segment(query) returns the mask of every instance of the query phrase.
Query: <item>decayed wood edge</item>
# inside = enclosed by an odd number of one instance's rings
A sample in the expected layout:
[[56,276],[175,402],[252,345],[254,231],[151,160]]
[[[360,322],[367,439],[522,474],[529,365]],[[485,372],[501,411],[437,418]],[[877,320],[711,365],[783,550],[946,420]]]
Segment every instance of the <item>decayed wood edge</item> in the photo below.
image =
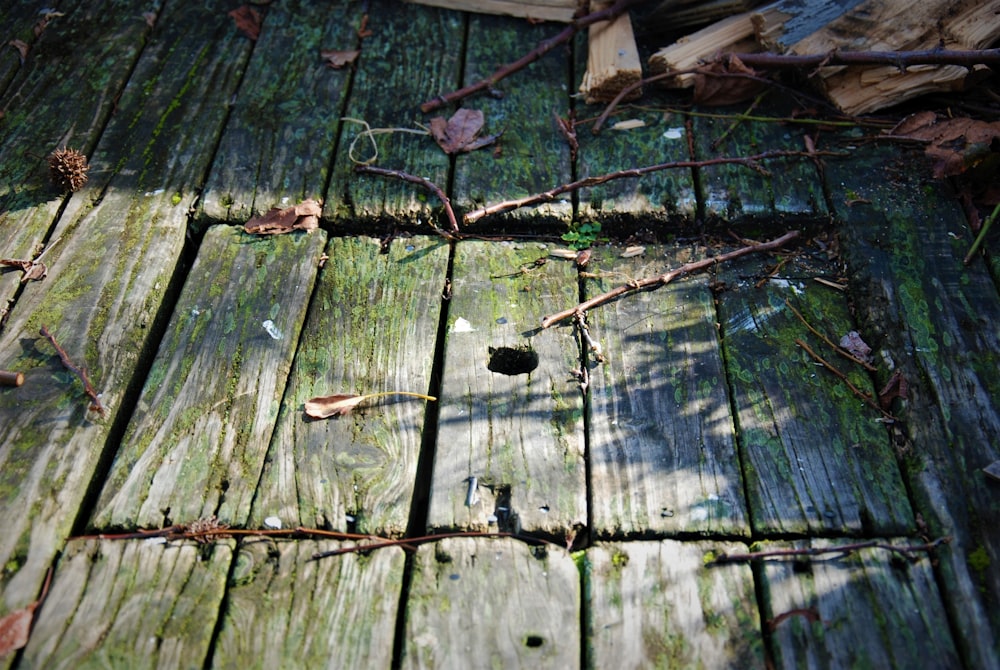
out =
[[208,657],[212,636],[222,603],[235,545],[233,540],[217,540],[210,545],[188,542],[72,540],[60,559],[50,593],[39,612],[20,667],[85,667],[121,664],[134,667],[147,664],[174,667],[185,664],[201,666]]
[[206,233],[178,301],[101,494],[90,526],[97,528],[150,528],[173,523],[188,523],[214,515],[228,525],[245,526],[311,294],[326,237],[323,230],[254,239],[236,227],[214,226]]
[[[673,284],[654,293],[638,293],[590,314],[587,321],[591,335],[599,344],[601,361],[594,361],[597,351],[588,354],[589,447],[592,534],[597,537],[620,539],[659,533],[715,533],[733,537],[751,535],[728,393],[717,335],[715,309],[706,277]],[[584,271],[585,294],[598,292],[610,283],[648,275],[657,267],[675,264],[700,252],[696,249],[647,246],[641,256],[621,259],[622,247],[595,247]]]
[[558,547],[531,547],[514,539],[454,538],[423,545],[416,552],[407,607],[401,668],[462,667],[466,666],[579,668],[581,644],[580,622],[581,582],[577,567],[569,553]]
[[392,663],[393,645],[405,565],[404,551],[397,547],[379,549],[366,554],[352,553],[329,559],[312,560],[313,554],[350,545],[333,541],[246,539],[240,544],[226,597],[226,606],[212,656],[212,668],[237,668],[328,667],[333,658],[337,667],[389,668]]
[[719,52],[736,53],[758,50],[750,13],[743,13],[725,19],[693,33],[666,47],[660,49],[649,58],[649,68],[651,76],[676,71],[685,72],[676,76],[660,80],[661,85],[674,88],[687,88],[694,85],[695,73],[689,72]]
[[735,570],[706,565],[705,557],[718,550],[744,551],[746,545],[711,541],[687,542],[667,540],[658,542],[601,543],[587,549],[584,556],[585,631],[589,665],[594,668],[691,667],[718,668],[763,668],[767,662],[751,566],[744,565]]
[[532,20],[570,22],[578,10],[579,0],[544,0],[540,1],[514,0],[405,0],[412,3],[468,12],[507,15]]
[[769,51],[784,52],[793,44],[822,29],[828,24],[861,4],[864,0],[779,0],[750,13],[756,39],[761,48]]
[[[584,95],[586,103],[607,102],[613,99],[626,87],[636,83],[642,78],[642,68],[634,35],[630,15],[623,13],[611,21],[592,24],[588,29],[588,53],[587,68],[583,76],[579,89]],[[611,4],[606,1],[592,3],[592,10],[603,9]],[[636,88],[626,99],[641,97],[641,88]]]
[[[921,667],[931,658],[937,667],[962,668],[935,579],[930,556],[908,561],[874,548],[860,550],[849,557],[817,560],[791,560],[769,559],[761,562],[759,575],[764,617],[777,667]],[[844,544],[843,540],[814,539],[791,543],[764,542],[756,546],[763,550],[790,547],[826,548]],[[911,543],[909,539],[883,541],[901,546]],[[937,554],[948,553],[947,546]]]
[[337,392],[371,392],[387,390],[430,391],[433,359],[450,249],[439,240],[431,238],[396,239],[383,255],[375,238],[332,238],[289,379],[250,517],[250,527],[260,527],[267,517],[277,516],[285,527],[304,526],[345,530],[352,525],[361,531],[400,537],[407,529],[421,445],[422,428],[429,406],[422,400],[383,403],[347,416],[318,421],[307,419],[302,412],[304,400]]
[[828,184],[842,220],[841,251],[848,265],[861,320],[881,345],[877,353],[910,381],[907,397],[899,413],[904,421],[894,435],[903,454],[914,502],[932,534],[953,536],[948,552],[942,552],[937,570],[946,607],[961,637],[956,641],[969,667],[1000,667],[1000,651],[995,642],[1000,636],[1000,614],[993,605],[1000,596],[1000,572],[992,568],[1000,555],[1000,544],[992,529],[1000,525],[996,512],[996,488],[979,469],[998,457],[995,438],[1000,430],[996,399],[1000,396],[995,369],[1000,346],[993,324],[1000,320],[996,286],[986,267],[977,263],[965,267],[961,261],[968,245],[963,214],[944,186],[913,174],[923,159],[915,153],[869,147],[856,149],[849,163],[830,161],[827,173]]
[[[547,257],[547,246],[538,243],[500,244],[467,241],[456,245],[441,386],[436,450],[427,523],[430,531],[454,529],[519,531],[564,542],[587,524],[582,396],[569,371],[580,366],[579,345],[571,329],[555,329],[544,332],[537,328],[538,317],[553,301],[578,299],[577,273],[568,264],[534,263]],[[537,367],[529,373],[509,375],[487,369],[491,349],[529,347],[537,357]]]

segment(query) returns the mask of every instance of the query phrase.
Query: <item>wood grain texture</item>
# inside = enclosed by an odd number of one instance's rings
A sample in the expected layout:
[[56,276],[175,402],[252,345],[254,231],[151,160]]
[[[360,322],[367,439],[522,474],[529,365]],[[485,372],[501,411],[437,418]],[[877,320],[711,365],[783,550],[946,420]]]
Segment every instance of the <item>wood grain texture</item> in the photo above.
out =
[[[570,103],[566,88],[569,74],[569,54],[564,50],[556,49],[525,69],[497,83],[497,95],[474,97],[465,102],[464,107],[483,111],[485,119],[484,135],[502,133],[496,145],[456,157],[452,204],[462,210],[468,210],[545,191],[571,180],[570,148],[558,129],[553,113],[566,114]],[[552,34],[552,24],[529,25],[522,20],[470,15],[463,84],[471,84],[489,77],[500,65],[515,60]],[[566,226],[573,215],[572,197],[568,195],[557,200],[478,222],[469,232],[493,231],[507,223],[529,225],[537,235],[542,225]],[[442,115],[447,118],[452,111],[442,109]]]
[[[139,361],[154,352],[148,337],[162,316],[160,311],[184,243],[187,215],[222,125],[223,102],[231,94],[248,47],[229,25],[215,21],[223,3],[182,4],[163,15],[133,73],[94,155],[95,172],[112,171],[72,197],[52,236],[59,241],[46,256],[49,278],[26,286],[0,335],[0,362],[25,373],[25,384],[13,393],[0,392],[0,511],[9,521],[0,543],[0,559],[8,569],[4,574],[5,601],[13,608],[34,600],[50,561],[69,532],[123,401],[141,385],[134,377]],[[87,414],[88,401],[76,376],[64,369],[54,349],[38,333],[46,324],[76,364],[85,366],[108,411],[105,419]],[[145,26],[137,8],[131,20]],[[115,38],[137,38],[126,29]],[[203,133],[189,133],[195,122]]]
[[[854,149],[850,162],[831,161],[828,169],[832,194],[843,219],[844,255],[850,269],[860,317],[880,358],[887,363],[881,382],[895,369],[909,382],[908,398],[896,408],[903,420],[896,432],[914,501],[933,533],[955,538],[940,562],[948,607],[963,633],[961,642],[968,664],[977,667],[1000,666],[1000,612],[996,605],[1000,600],[1000,539],[993,530],[1000,526],[997,486],[981,470],[1000,457],[1000,375],[1000,337],[995,326],[1000,320],[1000,297],[988,267],[980,258],[967,267],[961,263],[973,238],[967,230],[964,216],[947,188],[913,172],[927,164],[918,153]],[[863,199],[851,207],[844,203],[857,198]]]
[[390,668],[392,663],[394,633],[403,579],[404,553],[398,548],[381,549],[365,555],[351,553],[312,561],[315,552],[332,550],[346,545],[330,541],[274,541],[266,539],[253,539],[241,543],[227,594],[227,605],[212,658],[212,668],[343,668],[347,667]]
[[71,540],[60,560],[49,595],[38,613],[31,637],[18,668],[138,667],[179,668],[202,667],[207,659],[232,560],[235,542],[223,539],[208,545],[189,542],[164,543],[153,540],[121,541],[116,540]]
[[359,40],[356,31],[361,19],[360,7],[344,1],[320,4],[303,1],[271,5],[267,10],[264,25],[231,110],[226,129],[220,142],[201,204],[203,217],[240,223],[275,206],[284,207],[309,198],[322,200],[341,123],[340,118],[353,67],[336,70],[326,66],[319,54],[323,50],[357,50]]
[[217,226],[208,231],[178,302],[101,495],[91,525],[100,528],[156,527],[193,521],[215,515],[225,524],[242,526],[246,522],[313,287],[326,237],[322,231],[255,238],[236,228]]
[[[359,59],[345,116],[367,122],[371,128],[403,128],[421,132],[418,123],[426,123],[419,110],[419,104],[432,95],[445,93],[457,87],[464,34],[464,16],[456,12],[422,7],[385,0],[374,0],[369,7],[371,36],[365,39]],[[377,222],[420,226],[443,211],[433,196],[411,184],[380,177],[355,175],[350,154],[353,148],[355,161],[374,160],[379,167],[399,170],[428,179],[442,188],[446,187],[450,169],[450,159],[428,135],[397,132],[372,136],[378,148],[377,160],[369,139],[359,136],[365,126],[355,122],[347,122],[338,145],[330,186],[326,196],[325,216],[345,225]]]
[[[125,0],[107,0],[96,2],[65,2],[55,8],[68,15],[53,19],[37,41],[28,37],[39,17],[37,3],[19,3],[0,11],[9,12],[3,26],[4,59],[13,59],[10,82],[0,98],[0,258],[35,258],[67,197],[49,182],[46,157],[54,150],[67,146],[91,155],[149,32],[147,24],[134,18],[144,10],[157,11],[160,4]],[[0,321],[6,314],[20,281],[20,273],[4,268],[0,275]],[[28,59],[20,66],[17,51],[6,43],[15,37],[32,41]],[[92,181],[106,185],[110,176],[94,168],[89,175]],[[94,35],[114,35],[116,39],[94,40]]]
[[572,669],[580,667],[580,577],[571,556],[559,547],[547,546],[531,547],[512,539],[452,538],[421,546],[416,553],[413,577],[407,603],[405,638],[401,668],[482,667],[543,667]]
[[[589,456],[593,532],[599,537],[621,538],[651,534],[706,533],[749,536],[750,530],[736,446],[735,431],[715,320],[715,307],[706,276],[680,281],[651,292],[636,293],[587,313],[591,335],[600,343],[605,361],[598,364],[591,354],[589,368],[590,389]],[[620,259],[621,247],[597,247],[585,271],[600,277],[585,281],[585,299],[632,280],[654,276],[704,256],[704,248],[647,246],[641,256]]]
[[[947,618],[939,596],[930,559],[918,555],[914,561],[892,556],[882,549],[864,549],[848,557],[826,556],[812,560],[770,559],[762,562],[760,575],[764,615],[771,628],[771,642],[775,668],[828,667],[926,667],[929,661],[937,668],[963,668],[953,642]],[[792,544],[762,543],[754,548],[763,551],[787,548],[828,548],[844,544],[843,540],[815,539]],[[891,545],[906,546],[906,540],[892,540]]]
[[772,270],[764,259],[743,260],[723,266],[718,276],[727,287],[717,298],[728,377],[731,386],[740,437],[740,451],[753,528],[758,533],[793,532],[831,532],[857,534],[913,532],[914,520],[897,462],[879,412],[863,404],[840,379],[821,367],[794,341],[799,338],[845,373],[856,387],[872,395],[873,381],[859,365],[846,363],[800,322],[786,305],[786,300],[802,314],[807,322],[834,342],[855,328],[845,298],[838,292],[811,280],[833,270],[821,257],[801,254],[760,286],[755,285]]
[[766,667],[752,570],[749,565],[705,566],[705,556],[713,551],[746,552],[745,545],[707,542],[680,542],[668,540],[660,542],[599,543],[585,551],[585,621],[588,666],[596,668],[656,668],[690,667],[746,669]]
[[[538,323],[547,312],[578,302],[576,274],[572,263],[554,260],[538,267],[534,261],[547,258],[547,247],[539,244],[460,242],[456,247],[445,354],[438,429],[428,524],[431,529],[517,529],[562,539],[587,523],[582,395],[570,371],[580,366],[580,350],[571,326],[539,332]],[[489,370],[490,348],[514,350],[524,346],[538,355],[538,367],[528,374],[505,374]]]
[[399,536],[407,530],[427,401],[392,396],[354,410],[350,415],[322,420],[307,419],[302,404],[312,397],[343,393],[369,393],[389,391],[429,392],[442,295],[447,276],[448,248],[435,239],[398,239],[382,255],[378,241],[370,238],[335,238],[329,243],[328,255],[301,340],[252,515],[252,525],[259,526],[267,516],[278,516],[287,528],[298,525]]

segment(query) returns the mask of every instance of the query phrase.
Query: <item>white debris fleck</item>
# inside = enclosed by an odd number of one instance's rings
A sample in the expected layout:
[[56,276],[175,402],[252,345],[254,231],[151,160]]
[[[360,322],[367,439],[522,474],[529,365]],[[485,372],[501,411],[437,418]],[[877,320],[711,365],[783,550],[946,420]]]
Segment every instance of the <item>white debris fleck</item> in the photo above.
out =
[[168,541],[165,537],[159,536],[161,537],[153,537],[145,539],[143,543],[150,544],[164,544]]
[[684,127],[675,127],[673,128],[668,128],[663,134],[663,138],[672,140],[675,139],[682,139],[684,132]]
[[276,326],[272,320],[268,319],[261,324],[265,330],[272,339],[278,340],[282,339],[283,335],[281,331]]
[[640,119],[628,119],[616,123],[610,128],[613,130],[629,130],[646,126],[644,121]]
[[149,197],[161,194],[165,192],[165,188],[162,188],[151,191],[147,191],[144,195],[147,197]]
[[455,321],[452,327],[452,332],[456,333],[467,332],[473,332],[474,330],[472,327],[471,323],[462,317],[458,317]]
[[276,516],[270,516],[264,519],[263,524],[266,529],[279,530],[282,528],[283,524],[280,518]]

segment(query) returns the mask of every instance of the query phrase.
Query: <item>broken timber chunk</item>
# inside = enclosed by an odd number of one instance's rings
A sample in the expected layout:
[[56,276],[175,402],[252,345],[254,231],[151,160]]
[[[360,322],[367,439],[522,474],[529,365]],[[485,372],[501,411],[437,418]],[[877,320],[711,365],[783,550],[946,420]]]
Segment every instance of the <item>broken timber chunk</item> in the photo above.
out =
[[670,71],[687,72],[663,81],[666,87],[686,88],[693,86],[695,75],[689,71],[722,52],[741,53],[758,51],[754,37],[754,29],[750,13],[743,13],[724,19],[679,40],[673,44],[658,51],[649,58],[650,73],[657,74]]
[[543,0],[536,2],[517,0],[406,0],[413,3],[469,12],[506,15],[536,20],[547,20],[563,22],[570,22],[573,18],[578,6],[577,0]]
[[[589,27],[588,44],[588,64],[580,88],[588,104],[611,101],[626,87],[639,81],[642,77],[642,70],[630,17],[626,12],[612,21],[595,23]],[[611,3],[592,3],[592,11],[604,9]],[[641,89],[636,89],[627,98],[633,99],[641,96]]]
[[751,15],[757,40],[763,49],[777,53],[783,53],[792,45],[823,28],[829,23],[860,4],[861,0],[780,0],[759,9]]

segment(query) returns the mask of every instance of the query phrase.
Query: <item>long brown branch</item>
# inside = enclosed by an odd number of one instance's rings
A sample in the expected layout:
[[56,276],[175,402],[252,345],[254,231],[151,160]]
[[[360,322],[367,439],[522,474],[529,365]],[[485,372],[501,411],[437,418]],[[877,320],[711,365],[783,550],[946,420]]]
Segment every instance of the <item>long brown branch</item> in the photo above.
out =
[[448,197],[441,188],[428,179],[397,170],[365,165],[356,165],[355,172],[371,174],[399,179],[405,181],[419,185],[432,192],[442,203],[449,222],[450,233],[437,228],[431,221],[427,222],[437,233],[449,239],[454,239],[453,233],[457,234],[459,231],[457,219]]
[[799,236],[799,231],[793,230],[771,241],[747,246],[716,256],[685,264],[678,268],[657,276],[633,281],[583,302],[572,308],[546,316],[541,323],[542,328],[548,328],[561,321],[593,308],[607,303],[632,292],[659,288],[682,276],[707,269],[714,266],[749,254],[772,250],[781,247]]
[[848,555],[869,548],[880,549],[905,556],[909,558],[918,553],[928,553],[941,545],[951,542],[951,537],[942,537],[929,542],[917,545],[899,546],[873,540],[831,547],[815,547],[796,549],[779,549],[739,554],[717,554],[710,564],[718,565],[722,564],[748,562],[770,558],[785,558],[805,556],[816,556],[834,554]]
[[68,370],[76,374],[83,384],[85,392],[92,402],[89,409],[96,411],[101,417],[105,416],[106,410],[102,404],[98,394],[90,382],[86,369],[75,364],[50,332],[45,325],[42,325],[40,331],[41,335],[48,339],[57,352],[64,367]]
[[[821,54],[808,54],[804,55],[763,53],[732,54],[739,58],[742,63],[750,67],[769,69],[797,69],[813,67],[849,65],[874,66],[883,65],[895,66],[902,70],[914,65],[957,65],[968,67],[980,64],[992,65],[1000,63],[1000,49],[961,50],[931,49],[929,50],[885,52],[873,51],[842,51],[836,50]],[[719,56],[724,60],[729,54]]]
[[427,113],[446,105],[459,101],[473,94],[490,88],[502,79],[536,61],[557,46],[571,40],[576,33],[594,23],[611,20],[618,17],[639,0],[618,0],[615,4],[605,9],[591,13],[574,20],[559,33],[541,42],[532,50],[517,60],[502,67],[486,78],[470,85],[424,102],[420,107],[422,112]]
[[465,224],[473,223],[486,216],[508,212],[523,207],[549,202],[561,195],[583,188],[591,187],[622,178],[635,178],[659,171],[682,168],[698,168],[726,164],[738,164],[762,172],[767,172],[759,165],[763,161],[779,158],[828,156],[841,155],[834,152],[810,152],[783,150],[775,150],[742,157],[722,157],[700,160],[689,160],[673,161],[589,177],[555,187],[547,191],[517,199],[500,202],[468,213],[462,218]]

